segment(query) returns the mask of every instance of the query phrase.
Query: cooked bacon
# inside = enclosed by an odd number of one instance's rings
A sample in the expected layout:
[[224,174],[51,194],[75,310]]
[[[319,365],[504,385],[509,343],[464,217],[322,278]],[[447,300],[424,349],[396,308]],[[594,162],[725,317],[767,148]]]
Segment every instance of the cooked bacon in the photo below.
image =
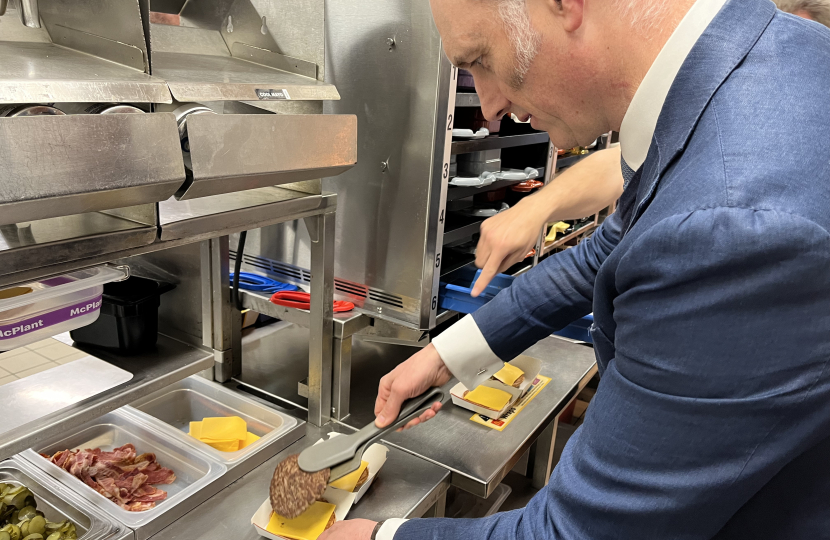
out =
[[154,507],[157,502],[164,500],[167,496],[167,492],[153,487],[153,484],[171,484],[177,479],[173,471],[158,464],[154,453],[145,453],[136,456],[135,447],[130,443],[107,452],[100,449],[70,450],[60,451],[51,456],[42,456],[77,477],[104,496],[128,511],[145,511]]

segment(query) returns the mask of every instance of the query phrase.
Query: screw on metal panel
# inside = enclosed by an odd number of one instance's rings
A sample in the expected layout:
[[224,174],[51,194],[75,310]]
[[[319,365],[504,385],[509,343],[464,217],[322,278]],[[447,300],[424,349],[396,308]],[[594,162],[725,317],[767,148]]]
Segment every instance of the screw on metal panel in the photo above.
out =
[[389,166],[388,159],[386,160],[381,162],[381,172],[386,172],[388,169],[388,164]]
[[233,29],[232,16],[229,15],[226,29],[228,33],[232,33],[233,31]]
[[390,52],[394,49],[396,45],[396,41],[394,37],[388,37],[386,41],[387,44]]
[[335,416],[336,416],[336,409],[337,408],[333,407],[331,409],[331,414]]
[[376,308],[378,313],[382,313],[382,307],[378,307]]
[[263,15],[262,20],[261,32],[263,35],[267,35],[268,31],[267,28],[266,17],[264,16]]

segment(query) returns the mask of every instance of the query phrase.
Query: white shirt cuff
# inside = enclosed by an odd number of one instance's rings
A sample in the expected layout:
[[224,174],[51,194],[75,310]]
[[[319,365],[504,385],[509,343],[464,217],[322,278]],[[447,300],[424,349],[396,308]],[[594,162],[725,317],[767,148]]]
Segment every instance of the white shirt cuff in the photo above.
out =
[[467,389],[472,390],[487,380],[504,367],[504,363],[491,349],[472,316],[468,315],[431,341],[449,370]]
[[407,521],[406,519],[393,518],[385,521],[375,536],[376,540],[393,540],[395,533],[401,525]]

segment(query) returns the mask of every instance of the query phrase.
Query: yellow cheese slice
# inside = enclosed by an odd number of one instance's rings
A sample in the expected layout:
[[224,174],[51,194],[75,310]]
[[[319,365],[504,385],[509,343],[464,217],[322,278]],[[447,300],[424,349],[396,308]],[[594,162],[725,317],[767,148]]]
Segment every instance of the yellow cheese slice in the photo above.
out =
[[485,386],[480,386],[467,394],[463,399],[491,410],[495,411],[499,411],[507,405],[512,398],[511,394],[505,391]]
[[235,416],[231,417],[209,417],[203,419],[202,424],[201,438],[216,440],[233,440],[246,441],[247,426],[246,422],[242,418]]
[[216,440],[202,437],[200,440],[205,443],[219,451],[226,452],[234,452],[240,449],[240,442],[238,439]]
[[246,435],[247,437],[245,441],[240,441],[239,448],[240,450],[246,447],[260,439],[261,438],[249,432],[248,431]]
[[202,429],[202,421],[197,421],[199,422],[193,421],[195,422],[190,422],[190,426],[189,435],[190,435],[197,439],[201,439]]
[[521,369],[509,363],[505,363],[503,368],[497,372],[494,376],[496,379],[508,386],[512,386],[524,373]]
[[353,492],[361,476],[368,466],[367,461],[361,461],[360,467],[355,471],[329,484],[331,487],[343,490],[349,492]]
[[324,531],[335,509],[335,505],[317,501],[302,514],[294,519],[288,519],[273,513],[266,529],[270,533],[292,540],[316,540]]

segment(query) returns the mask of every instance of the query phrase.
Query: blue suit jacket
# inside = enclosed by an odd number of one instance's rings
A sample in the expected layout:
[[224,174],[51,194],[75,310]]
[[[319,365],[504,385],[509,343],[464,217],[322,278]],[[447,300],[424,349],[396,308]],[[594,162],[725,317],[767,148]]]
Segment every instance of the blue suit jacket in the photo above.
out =
[[523,509],[479,520],[410,520],[398,530],[395,540],[456,539],[809,539],[830,537],[830,194],[830,30],[779,12],[767,0],[731,0],[708,28],[683,65],[664,106],[646,161],[625,192],[621,210],[603,224],[591,240],[544,262],[474,315],[491,348],[505,361],[581,315],[594,311],[593,337],[602,379],[582,426],[568,444],[548,486]]

